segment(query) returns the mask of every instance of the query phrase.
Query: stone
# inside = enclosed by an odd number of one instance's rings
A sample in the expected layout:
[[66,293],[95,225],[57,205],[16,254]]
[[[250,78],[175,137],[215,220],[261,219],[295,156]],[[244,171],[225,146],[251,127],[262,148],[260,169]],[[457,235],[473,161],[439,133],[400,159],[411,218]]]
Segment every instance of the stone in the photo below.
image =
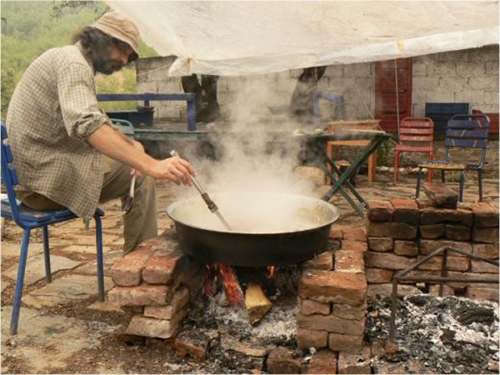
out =
[[[226,336],[221,337],[221,348],[226,351],[231,350],[244,354],[250,357],[265,357],[273,347],[265,347],[257,346],[251,342],[239,341],[236,339]],[[219,334],[216,330],[212,338],[218,338],[215,334]]]
[[472,208],[472,212],[474,216],[474,226],[483,228],[484,227],[499,227],[499,211],[488,204],[475,204]]
[[447,185],[440,183],[441,184],[431,183],[424,183],[423,188],[424,192],[430,200],[433,206],[439,208],[443,208],[456,209],[458,201],[458,193],[449,188]]
[[354,228],[350,227],[350,228],[343,229],[343,240],[362,241],[366,241],[366,232],[364,228]]
[[[446,265],[446,269],[456,271],[467,271],[470,266],[470,259],[466,257],[460,257],[452,256],[448,255]],[[441,270],[442,266],[443,256],[435,256],[419,266],[417,269],[420,270]],[[417,262],[423,257],[417,257]]]
[[182,287],[174,292],[171,302],[166,306],[145,306],[144,313],[145,316],[160,319],[164,319],[168,320],[172,318],[177,312],[181,310],[189,303],[190,297],[189,291],[187,287]]
[[404,239],[411,240],[416,238],[417,232],[417,227],[409,225],[405,223],[387,222],[378,223],[370,221],[366,223],[367,227],[367,231],[368,237],[388,237],[396,239]]
[[[44,258],[43,254],[42,255],[27,258],[24,280],[24,285],[30,285],[40,280],[45,279],[45,273]],[[77,262],[61,256],[51,255],[51,273],[53,274],[58,271],[63,270],[72,269],[83,263],[81,262]],[[17,279],[18,264],[16,264],[4,272],[1,275],[7,277],[13,280]]]
[[397,223],[403,223],[413,225],[418,225],[419,221],[420,214],[418,206],[415,200],[402,199],[398,198],[390,199],[390,201],[394,209],[393,221]]
[[179,333],[175,340],[174,345],[178,356],[182,358],[189,356],[192,361],[197,362],[201,362],[205,360],[206,354],[207,349],[210,341],[210,337],[206,335],[202,332],[197,330],[197,331],[186,330]]
[[[23,297],[23,302],[25,305],[37,308],[45,307],[49,307],[67,304],[82,300],[87,299],[98,294],[97,281],[97,277],[92,277],[72,274],[58,278],[38,289],[33,290]],[[112,280],[108,277],[104,277],[104,289],[106,291],[112,288]]]
[[331,350],[335,351],[353,353],[359,353],[363,346],[363,335],[359,335],[355,336],[351,335],[346,335],[334,333],[329,333],[328,338],[328,346]]
[[466,297],[468,298],[480,300],[486,300],[499,301],[499,292],[498,288],[491,288],[472,286],[468,286],[466,292]]
[[[441,247],[446,246],[454,248],[471,253],[472,253],[472,244],[465,242],[460,242],[448,240],[420,240],[419,251],[421,255],[426,255],[430,254]],[[449,252],[455,256],[461,256],[466,257],[462,254],[457,252]]]
[[453,225],[447,224],[445,228],[446,238],[451,240],[462,241],[469,241],[471,238],[471,231],[470,227],[458,225]]
[[421,238],[428,239],[437,239],[445,236],[445,224],[440,224],[420,225],[419,229],[420,231]]
[[309,271],[303,271],[299,287],[299,296],[304,299],[312,299],[321,302],[328,302],[341,303],[358,306],[364,302],[367,288],[366,280],[364,275],[332,271],[314,270]]
[[329,350],[320,350],[313,355],[309,362],[307,366],[306,373],[311,374],[337,374],[337,354]]
[[300,358],[296,358],[291,351],[282,347],[279,347],[272,350],[269,355],[266,362],[269,373],[276,374],[296,374],[300,373],[302,368],[302,364]]
[[364,316],[361,320],[353,320],[343,319],[333,315],[310,315],[306,316],[299,313],[297,315],[297,327],[317,331],[324,331],[337,333],[351,335],[362,335],[365,327],[365,320]]
[[375,284],[388,283],[392,282],[392,279],[394,272],[391,270],[376,268],[366,268],[365,273],[365,274],[368,284]]
[[498,227],[496,228],[483,228],[474,226],[473,228],[473,232],[472,237],[474,242],[493,243],[498,243],[499,241],[499,232]]
[[370,357],[370,347],[366,345],[361,352],[356,354],[350,353],[340,352],[338,362],[338,374],[371,374]]
[[401,270],[407,268],[415,263],[414,259],[392,254],[386,253],[368,252],[366,259],[366,268],[380,268],[394,270]]
[[342,304],[333,304],[332,309],[332,314],[343,319],[350,320],[362,320],[366,314],[367,308],[366,301],[363,305],[359,306],[353,306]]
[[364,265],[363,254],[359,252],[342,250],[335,253],[335,271],[344,272],[360,273],[364,273],[364,269],[365,269]]
[[471,286],[485,288],[492,288],[496,283],[467,283],[467,279],[477,279],[482,280],[493,281],[498,282],[498,275],[494,273],[481,273],[465,272],[449,271],[448,274],[449,277],[459,277],[465,280],[462,282],[452,282],[446,283],[451,287],[455,289],[462,289],[468,287],[466,286]]
[[420,210],[420,225],[424,225],[444,223],[454,223],[467,226],[472,226],[473,220],[473,215],[470,210],[460,209],[453,210],[451,209],[443,209],[431,207],[427,207]]
[[369,249],[373,251],[383,252],[390,251],[393,249],[393,240],[392,238],[384,237],[368,237],[368,241]]
[[389,222],[393,220],[393,214],[394,210],[391,203],[386,201],[368,201],[368,207],[367,216],[370,221],[379,222],[385,222],[389,221]]
[[414,256],[418,255],[418,243],[414,241],[395,240],[394,243],[394,252],[396,255],[409,256]]
[[374,368],[375,374],[403,374],[414,373],[412,372],[408,372],[403,363],[390,363],[379,361],[374,364]]
[[497,243],[493,244],[474,244],[472,245],[474,254],[488,259],[498,259],[499,257],[499,245],[500,244]]
[[330,304],[328,303],[323,303],[308,299],[300,299],[301,303],[301,310],[300,308],[301,313],[305,315],[318,314],[326,315],[330,314],[331,308]]
[[149,284],[168,284],[172,283],[175,271],[179,263],[182,256],[181,255],[171,256],[163,256],[154,254],[156,255],[151,256],[148,260],[144,265],[142,272],[142,277],[145,282]]
[[499,272],[499,267],[495,265],[483,261],[477,260],[472,260],[471,263],[471,272],[476,273],[493,273],[498,274]]
[[[103,254],[103,269],[104,275],[111,275],[111,270],[117,259],[121,259],[123,252],[122,250],[114,250]],[[80,266],[73,270],[73,273],[82,275],[91,276],[97,276],[98,272],[97,267],[97,259],[87,263]]]
[[323,331],[313,330],[301,328],[297,328],[297,345],[300,349],[304,351],[309,348],[313,348],[318,349],[326,348],[328,344],[328,331]]
[[[450,296],[454,296],[455,294],[454,288],[453,288],[450,286],[445,284],[444,286],[443,284],[443,297]],[[429,294],[435,296],[439,296],[439,292],[440,286],[439,284],[434,284],[429,286]]]
[[111,277],[116,285],[121,286],[132,286],[139,285],[142,280],[142,269],[144,265],[153,254],[153,250],[150,248],[141,248],[143,249],[138,249],[129,253],[122,258],[117,260],[111,269]]
[[167,294],[171,294],[171,288],[166,285],[154,285],[142,284],[138,286],[128,287],[115,287],[107,294],[110,302],[123,306],[143,306],[152,305],[161,306],[167,304]]
[[[369,284],[368,289],[367,295],[370,297],[382,296],[383,297],[392,295],[392,284]],[[397,296],[402,297],[412,295],[422,294],[422,292],[417,288],[415,286],[398,284]]]
[[[2,240],[1,253],[1,257],[19,257],[20,253],[21,245],[20,243],[10,244]],[[43,243],[30,243],[28,251],[28,258],[41,254],[43,254]],[[94,247],[94,253],[95,251],[95,245]]]
[[365,241],[361,241],[347,240],[344,239],[342,242],[341,247],[342,250],[345,250],[359,252],[364,252],[368,251],[368,246],[366,242]]
[[307,261],[303,264],[303,269],[306,270],[332,270],[333,268],[333,255],[332,253],[327,251],[319,254],[312,259]]
[[185,315],[186,311],[181,311],[173,318],[169,320],[158,319],[142,316],[144,315],[137,315],[133,316],[126,330],[127,334],[150,337],[155,337],[165,339],[172,338],[177,331],[181,320]]

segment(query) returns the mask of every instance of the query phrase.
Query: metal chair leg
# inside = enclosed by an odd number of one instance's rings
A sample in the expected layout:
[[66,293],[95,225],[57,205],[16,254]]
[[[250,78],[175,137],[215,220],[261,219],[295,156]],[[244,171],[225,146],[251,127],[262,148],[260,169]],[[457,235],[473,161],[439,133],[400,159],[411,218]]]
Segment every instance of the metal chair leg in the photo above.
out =
[[482,177],[482,170],[480,169],[478,169],[478,176],[479,198],[479,202],[482,202],[483,194]]
[[104,291],[104,282],[103,275],[104,277],[103,268],[103,255],[102,232],[102,225],[100,216],[96,214],[95,216],[96,230],[96,236],[97,258],[97,266],[98,286],[99,300],[103,302],[105,298]]
[[464,190],[465,174],[463,170],[462,170],[460,174],[459,187],[459,202],[463,202],[463,194]]
[[42,227],[43,235],[44,257],[46,280],[48,283],[52,283],[51,270],[50,258],[49,241],[48,227],[44,226]]
[[399,172],[400,157],[401,153],[400,152],[396,152],[395,157],[394,175],[394,185],[396,185],[398,180]]
[[14,300],[11,320],[10,331],[10,335],[16,335],[17,333],[18,324],[21,302],[23,287],[24,278],[27,259],[30,236],[31,229],[24,228],[19,259],[18,270],[16,282]]
[[421,168],[420,166],[417,175],[417,179],[416,194],[416,198],[418,198],[419,197],[421,181],[422,170],[422,166]]

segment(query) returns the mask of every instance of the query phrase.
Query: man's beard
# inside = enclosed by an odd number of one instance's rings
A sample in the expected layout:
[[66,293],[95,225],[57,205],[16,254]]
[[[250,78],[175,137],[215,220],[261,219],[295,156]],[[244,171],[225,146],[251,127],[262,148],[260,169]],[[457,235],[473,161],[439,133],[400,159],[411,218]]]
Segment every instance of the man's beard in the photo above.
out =
[[111,59],[107,57],[105,58],[101,58],[94,62],[94,67],[97,72],[109,75],[113,74],[113,73],[122,69],[124,65],[121,61],[115,59]]

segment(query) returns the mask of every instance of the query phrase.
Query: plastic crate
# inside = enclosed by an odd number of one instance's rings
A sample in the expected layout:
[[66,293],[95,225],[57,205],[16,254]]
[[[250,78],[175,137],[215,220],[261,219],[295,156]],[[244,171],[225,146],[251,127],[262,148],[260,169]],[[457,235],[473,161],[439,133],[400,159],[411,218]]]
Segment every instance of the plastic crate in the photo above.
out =
[[111,118],[115,118],[119,119],[126,120],[132,123],[134,127],[149,127],[153,126],[154,110],[150,111],[126,110],[120,111],[107,111],[106,114]]
[[469,103],[426,103],[425,108],[425,116],[431,118],[434,122],[434,133],[445,133],[448,120],[453,116],[457,114],[469,114]]

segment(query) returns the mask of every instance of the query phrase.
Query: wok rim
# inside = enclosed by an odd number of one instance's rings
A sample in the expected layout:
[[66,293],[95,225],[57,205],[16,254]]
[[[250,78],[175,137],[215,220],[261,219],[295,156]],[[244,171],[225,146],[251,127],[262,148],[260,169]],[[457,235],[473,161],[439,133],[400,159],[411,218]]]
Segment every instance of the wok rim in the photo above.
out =
[[[293,197],[319,204],[326,208],[332,212],[332,219],[326,221],[316,226],[299,230],[291,230],[271,232],[255,232],[233,231],[220,230],[197,226],[192,224],[189,224],[184,221],[176,219],[172,211],[175,211],[176,207],[187,201],[193,200],[197,198],[196,196],[177,200],[169,205],[166,210],[167,214],[175,223],[179,223],[190,228],[195,228],[199,230],[223,234],[240,235],[254,235],[258,236],[294,234],[307,232],[331,225],[340,218],[340,210],[334,205],[321,199],[295,194],[285,193],[285,194],[273,192],[260,192],[267,194],[279,194],[285,196]],[[213,195],[222,194],[240,194],[238,193],[220,192]],[[261,194],[257,192],[252,193],[239,193],[242,194]],[[201,197],[197,196],[200,200]]]

